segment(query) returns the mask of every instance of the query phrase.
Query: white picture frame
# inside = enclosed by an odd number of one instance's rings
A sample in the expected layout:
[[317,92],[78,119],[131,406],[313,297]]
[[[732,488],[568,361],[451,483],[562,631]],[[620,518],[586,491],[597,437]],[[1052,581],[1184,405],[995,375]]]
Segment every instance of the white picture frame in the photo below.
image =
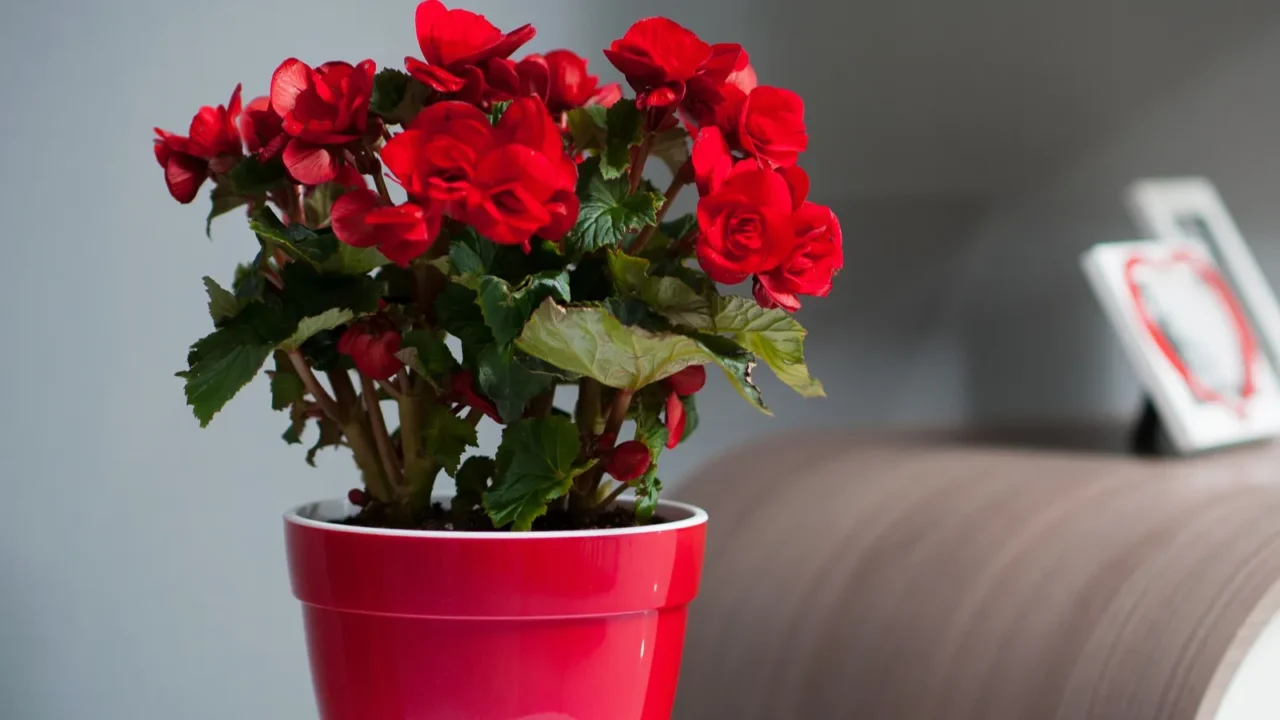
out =
[[1280,303],[1216,187],[1208,178],[1200,177],[1143,178],[1131,184],[1127,191],[1127,203],[1139,231],[1148,238],[1194,237],[1203,241],[1236,290],[1273,366],[1280,367]]
[[1235,444],[1280,436],[1280,384],[1272,364],[1244,311],[1243,304],[1219,268],[1204,242],[1194,238],[1107,243],[1094,246],[1080,257],[1083,270],[1144,387],[1176,452],[1188,454]]

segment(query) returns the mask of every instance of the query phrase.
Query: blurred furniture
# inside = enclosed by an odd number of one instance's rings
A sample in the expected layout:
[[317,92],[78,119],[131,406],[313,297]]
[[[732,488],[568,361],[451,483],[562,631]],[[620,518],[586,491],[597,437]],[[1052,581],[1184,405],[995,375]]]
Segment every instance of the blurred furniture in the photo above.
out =
[[1049,432],[1056,449],[1029,449],[1034,433],[976,435],[809,433],[750,444],[708,464],[681,485],[676,495],[712,513],[702,595],[693,604],[676,720],[1197,720],[1280,717],[1280,706],[1261,713],[1259,703],[1279,701],[1280,673],[1263,680],[1273,699],[1234,699],[1236,711],[1218,713],[1246,655],[1280,607],[1280,449],[1274,446],[1241,448],[1187,460],[1145,460],[1123,455],[1124,430]]

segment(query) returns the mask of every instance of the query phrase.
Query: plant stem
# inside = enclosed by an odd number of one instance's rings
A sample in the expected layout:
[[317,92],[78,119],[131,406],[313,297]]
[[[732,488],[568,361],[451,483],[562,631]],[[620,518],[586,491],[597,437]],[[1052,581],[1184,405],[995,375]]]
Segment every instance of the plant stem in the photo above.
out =
[[388,382],[378,381],[377,386],[390,397],[398,402],[403,398],[403,395],[397,387]]
[[403,486],[403,475],[399,458],[397,458],[385,423],[376,389],[372,380],[361,373],[361,379],[364,401],[373,432],[375,442],[391,485],[395,487]]
[[611,408],[610,414],[605,427],[604,434],[616,436],[625,420],[634,394],[634,390],[618,390],[614,398]]
[[485,416],[484,411],[478,408],[472,408],[465,417],[465,420],[474,427],[478,426],[478,425]]
[[388,205],[394,205],[389,193],[385,180],[382,174],[380,165],[372,176],[378,192],[384,203]]
[[394,498],[394,490],[389,483],[376,445],[371,436],[371,430],[367,417],[359,412],[358,399],[348,373],[342,369],[328,372],[328,377],[336,398],[343,432],[355,456],[356,462],[364,477],[364,483],[376,499],[383,502],[391,502]]
[[604,500],[597,504],[592,513],[598,513],[606,509],[615,502],[631,487],[625,483],[620,483],[618,487],[608,496]]
[[600,383],[592,378],[585,377],[580,380],[578,401],[575,410],[576,421],[581,435],[594,437],[601,409],[602,387]]
[[536,396],[531,403],[529,411],[534,417],[543,418],[548,417],[551,413],[554,407],[555,393],[555,387],[552,388]]
[[651,151],[655,136],[652,132],[646,133],[638,149],[630,171],[630,194],[637,192],[643,178],[643,170]]
[[644,228],[630,246],[628,252],[632,255],[638,255],[644,248],[655,233],[684,186],[690,182],[692,171],[692,161],[690,160],[675,174],[664,195],[664,202],[657,213],[655,223]]
[[331,419],[341,424],[345,421],[341,408],[331,395],[321,385],[304,357],[300,351],[294,350],[287,353],[292,365],[302,380],[307,391],[315,398],[316,402],[324,412]]

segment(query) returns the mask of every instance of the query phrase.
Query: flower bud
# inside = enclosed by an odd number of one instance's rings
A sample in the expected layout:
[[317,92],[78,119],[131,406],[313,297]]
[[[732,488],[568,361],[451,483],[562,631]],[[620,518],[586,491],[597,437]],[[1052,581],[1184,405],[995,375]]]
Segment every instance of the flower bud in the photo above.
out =
[[669,377],[668,381],[673,392],[682,397],[693,395],[704,387],[706,380],[706,373],[705,366],[697,365],[687,368]]
[[369,501],[369,498],[366,492],[361,489],[357,488],[349,491],[348,496],[348,501],[353,505],[359,507],[363,507],[367,505]]
[[666,425],[668,432],[668,437],[666,445],[667,449],[673,449],[678,446],[683,439],[686,427],[687,418],[684,405],[679,396],[676,392],[672,392],[668,397],[666,404]]
[[403,362],[396,357],[401,348],[401,336],[391,321],[382,317],[376,316],[353,324],[344,332],[338,343],[337,349],[342,353],[351,357],[360,373],[373,380],[387,380],[397,373],[403,366]]
[[617,446],[613,451],[606,465],[607,472],[622,482],[630,482],[640,478],[648,471],[652,463],[652,457],[649,449],[643,442],[632,440]]

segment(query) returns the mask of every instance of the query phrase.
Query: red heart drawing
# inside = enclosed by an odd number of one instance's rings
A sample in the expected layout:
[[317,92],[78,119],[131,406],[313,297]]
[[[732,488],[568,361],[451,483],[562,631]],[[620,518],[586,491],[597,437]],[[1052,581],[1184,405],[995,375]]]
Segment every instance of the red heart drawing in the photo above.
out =
[[[1201,402],[1222,404],[1243,418],[1248,412],[1248,400],[1256,393],[1255,371],[1258,360],[1257,344],[1248,320],[1237,297],[1216,267],[1209,261],[1186,251],[1178,251],[1165,258],[1155,259],[1136,253],[1125,263],[1125,279],[1134,307],[1151,337],[1167,360],[1181,376],[1194,397]],[[1149,307],[1137,277],[1138,269],[1143,266],[1158,270],[1166,270],[1180,264],[1187,265],[1222,304],[1240,344],[1240,357],[1243,364],[1238,400],[1229,399],[1196,375]]]

